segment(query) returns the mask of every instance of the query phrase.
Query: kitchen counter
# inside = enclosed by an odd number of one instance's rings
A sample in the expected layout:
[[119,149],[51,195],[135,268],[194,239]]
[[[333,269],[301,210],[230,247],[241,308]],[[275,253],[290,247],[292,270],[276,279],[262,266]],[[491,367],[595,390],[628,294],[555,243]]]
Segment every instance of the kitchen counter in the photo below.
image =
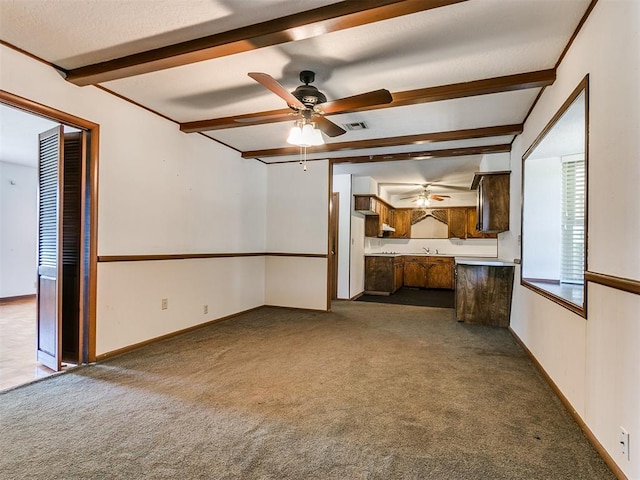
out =
[[470,265],[499,266],[513,266],[516,264],[514,262],[500,259],[493,257],[469,257],[455,256],[455,264]]

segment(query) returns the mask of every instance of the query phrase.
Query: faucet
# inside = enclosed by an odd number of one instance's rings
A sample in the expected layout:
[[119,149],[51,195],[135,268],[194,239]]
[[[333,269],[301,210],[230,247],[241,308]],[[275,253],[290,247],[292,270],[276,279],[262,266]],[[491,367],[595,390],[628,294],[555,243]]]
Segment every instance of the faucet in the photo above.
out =
[[438,255],[439,253],[437,247],[435,250],[435,254]]
[[430,252],[429,248],[427,247],[422,247],[425,252],[425,253],[429,254]]

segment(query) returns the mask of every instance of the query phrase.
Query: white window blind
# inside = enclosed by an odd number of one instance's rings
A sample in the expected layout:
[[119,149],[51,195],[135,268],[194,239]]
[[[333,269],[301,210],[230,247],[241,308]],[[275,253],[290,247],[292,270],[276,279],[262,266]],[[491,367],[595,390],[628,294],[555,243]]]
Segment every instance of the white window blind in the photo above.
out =
[[562,203],[561,266],[560,279],[561,283],[584,284],[585,255],[585,195],[586,191],[585,176],[585,167],[584,156],[576,156],[564,157],[562,163]]

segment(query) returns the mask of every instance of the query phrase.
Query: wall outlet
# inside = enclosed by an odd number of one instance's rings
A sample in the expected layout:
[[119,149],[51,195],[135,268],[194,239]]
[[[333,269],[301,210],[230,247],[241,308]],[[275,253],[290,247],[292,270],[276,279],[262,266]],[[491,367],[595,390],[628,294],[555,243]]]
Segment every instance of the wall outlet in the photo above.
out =
[[629,460],[629,433],[622,427],[620,427],[620,450],[621,454],[625,457],[625,459]]
[[203,314],[208,314],[208,305],[204,305],[203,310]]
[[164,310],[168,309],[168,300],[167,298],[163,298],[161,302],[161,309]]

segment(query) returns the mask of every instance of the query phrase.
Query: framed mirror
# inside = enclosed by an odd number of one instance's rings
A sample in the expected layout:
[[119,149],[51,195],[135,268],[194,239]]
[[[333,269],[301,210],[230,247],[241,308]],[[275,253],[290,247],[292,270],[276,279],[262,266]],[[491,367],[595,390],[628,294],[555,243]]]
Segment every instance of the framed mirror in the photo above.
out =
[[578,86],[523,156],[523,174],[521,252],[521,284],[581,315],[586,317],[586,289],[584,279],[587,255],[587,223],[588,123],[588,75]]

